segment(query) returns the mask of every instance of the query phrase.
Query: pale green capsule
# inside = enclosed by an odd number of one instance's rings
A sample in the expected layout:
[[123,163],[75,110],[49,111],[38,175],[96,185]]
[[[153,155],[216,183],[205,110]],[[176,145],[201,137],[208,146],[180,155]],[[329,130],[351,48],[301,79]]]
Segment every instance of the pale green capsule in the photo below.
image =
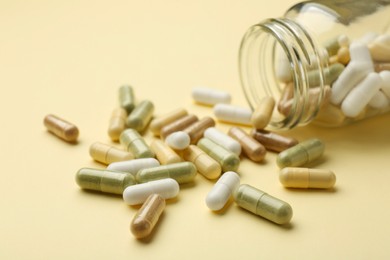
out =
[[133,90],[132,86],[128,85],[124,85],[119,88],[119,100],[120,106],[126,110],[129,115],[135,107],[135,99]]
[[136,184],[135,178],[132,174],[124,172],[114,171],[102,169],[82,168],[76,173],[76,181],[79,186],[84,189],[99,191],[107,193],[122,194],[125,188],[132,185]]
[[120,136],[120,143],[126,147],[127,151],[131,152],[133,154],[136,159],[141,158],[151,158],[155,157],[155,155],[148,145],[146,143],[139,133],[134,129],[125,129]]
[[317,139],[309,139],[298,144],[279,153],[277,157],[277,164],[280,168],[289,167],[295,167],[303,165],[313,161],[319,158],[324,152],[325,146],[321,140]]
[[203,138],[198,141],[197,146],[201,149],[221,165],[222,169],[223,172],[232,171],[237,171],[238,167],[239,167],[240,161],[239,157],[234,153],[226,149],[207,138]]
[[144,100],[137,105],[127,118],[126,125],[127,123],[127,127],[132,128],[138,131],[138,132],[142,132],[146,127],[151,120],[153,115],[154,110],[154,106],[152,102],[148,100]]
[[193,181],[197,173],[197,168],[193,163],[189,162],[181,162],[179,163],[175,163],[167,165],[159,166],[140,170],[137,174],[136,177],[137,182],[142,183],[160,179],[171,178],[176,180],[180,184],[187,183]]
[[293,213],[291,206],[287,203],[268,194],[247,184],[243,184],[235,191],[234,196],[235,202],[241,207],[253,213],[269,220],[275,223],[280,224],[286,224],[291,220]]
[[[335,63],[331,65],[326,69],[324,71],[324,78],[325,76],[324,83],[327,85],[331,85],[339,76],[343,71],[345,67],[343,64],[339,63]],[[309,86],[313,87],[317,87],[321,85],[320,74],[318,70],[313,70],[308,73]]]

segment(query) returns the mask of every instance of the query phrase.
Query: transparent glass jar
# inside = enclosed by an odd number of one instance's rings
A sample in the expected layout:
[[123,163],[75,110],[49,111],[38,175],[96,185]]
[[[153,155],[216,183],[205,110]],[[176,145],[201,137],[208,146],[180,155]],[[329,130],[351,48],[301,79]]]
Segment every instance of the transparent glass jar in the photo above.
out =
[[[305,125],[311,122],[326,126],[340,126],[375,115],[388,112],[390,107],[390,75],[390,41],[389,28],[390,14],[390,0],[320,0],[301,2],[290,8],[282,18],[268,19],[250,27],[242,39],[239,55],[239,69],[242,87],[250,107],[255,110],[265,95],[274,97],[276,104],[269,127],[275,129],[290,129],[297,126]],[[374,85],[366,94],[367,85]]]

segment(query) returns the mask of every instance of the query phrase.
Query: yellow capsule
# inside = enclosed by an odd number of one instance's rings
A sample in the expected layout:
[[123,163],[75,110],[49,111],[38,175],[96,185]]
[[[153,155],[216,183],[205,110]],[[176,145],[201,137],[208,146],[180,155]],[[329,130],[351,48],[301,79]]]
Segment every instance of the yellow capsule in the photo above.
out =
[[221,174],[222,168],[221,170],[221,165],[201,149],[195,145],[190,145],[190,146],[182,151],[182,156],[185,161],[188,161],[194,163],[199,173],[209,179],[214,179],[218,178]]
[[127,113],[125,109],[121,107],[117,107],[119,108],[114,109],[111,116],[109,124],[108,133],[108,134],[112,141],[118,141],[121,133],[123,131],[126,129],[126,123]]
[[268,124],[272,116],[273,111],[275,106],[275,101],[273,97],[269,96],[267,96],[262,99],[252,114],[251,121],[255,129],[264,129]]
[[184,108],[178,108],[160,117],[158,117],[152,120],[149,126],[149,128],[151,131],[155,136],[159,136],[161,130],[164,126],[169,124],[189,114],[188,113]]
[[52,114],[48,114],[44,119],[44,124],[47,129],[52,133],[58,137],[68,142],[76,142],[79,134],[79,131],[77,127],[73,124]]
[[89,152],[91,157],[95,160],[102,163],[107,165],[113,162],[117,162],[122,161],[135,159],[133,154],[126,151],[121,150],[112,146],[98,142],[94,142],[90,147]]
[[336,180],[336,176],[331,170],[303,168],[297,167],[286,167],[281,170],[279,174],[279,179],[284,187],[293,188],[314,188],[325,189],[332,188],[335,184]]
[[161,140],[157,139],[156,139],[151,142],[150,146],[151,150],[155,153],[156,157],[161,164],[163,165],[168,164],[177,163],[182,161],[179,155],[174,152],[166,143]]

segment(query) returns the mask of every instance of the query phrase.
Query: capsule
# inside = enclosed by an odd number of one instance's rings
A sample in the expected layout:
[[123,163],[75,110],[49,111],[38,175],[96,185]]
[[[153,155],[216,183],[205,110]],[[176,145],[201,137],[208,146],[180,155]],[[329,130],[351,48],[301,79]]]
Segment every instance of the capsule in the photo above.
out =
[[294,167],[303,165],[313,161],[321,157],[324,151],[325,147],[322,141],[318,139],[309,139],[279,153],[277,157],[277,164],[280,168],[289,167]]
[[215,122],[212,118],[207,116],[192,124],[183,130],[185,132],[189,135],[191,142],[191,144],[196,144],[201,137],[202,139],[204,131],[207,129],[207,128],[215,126]]
[[239,157],[235,154],[226,149],[207,138],[203,138],[198,141],[197,146],[201,149],[207,154],[221,165],[222,169],[223,172],[232,171],[237,171],[238,167],[239,167],[240,161]]
[[116,194],[122,194],[126,187],[136,184],[134,176],[128,173],[116,171],[106,170],[87,168],[81,168],[76,175],[76,181],[79,186],[84,189]]
[[141,159],[136,159],[117,162],[110,163],[107,168],[107,170],[119,171],[126,172],[131,174],[135,177],[138,171],[143,169],[155,167],[160,166],[160,165],[159,161],[154,158],[139,158]]
[[291,206],[287,203],[268,194],[247,184],[241,184],[238,188],[234,194],[234,198],[236,203],[241,207],[253,213],[271,221],[278,224],[287,224],[291,220],[293,213]]
[[279,179],[283,186],[289,188],[310,188],[327,189],[332,188],[335,184],[336,180],[336,176],[333,172],[329,170],[319,169],[315,169],[296,167],[286,167],[281,170],[279,174]]
[[136,175],[136,179],[138,183],[143,183],[155,180],[167,178],[171,178],[176,180],[180,184],[188,183],[193,181],[197,173],[197,170],[194,164],[190,162],[182,162],[166,165],[164,165],[152,168],[140,170]]
[[161,129],[160,134],[161,138],[164,139],[170,134],[177,131],[181,131],[183,130],[190,125],[199,120],[198,117],[192,114],[185,116],[178,119],[165,126]]
[[58,137],[68,142],[76,142],[79,135],[79,131],[77,127],[73,124],[52,114],[50,114],[44,117],[44,124],[48,131],[52,133]]
[[135,106],[135,99],[133,89],[133,87],[129,85],[124,85],[119,88],[119,103],[122,108],[124,108],[127,112],[127,114],[130,114],[134,108]]
[[279,152],[283,151],[289,148],[298,144],[298,141],[295,139],[290,137],[286,137],[275,133],[266,131],[264,130],[260,130],[252,129],[251,134],[252,137],[260,143],[268,150]]
[[166,137],[165,142],[169,147],[175,150],[182,150],[188,147],[189,146],[191,141],[190,137],[186,132],[182,131],[178,131],[172,133]]
[[228,133],[229,135],[230,136],[236,140],[241,144],[244,154],[250,159],[255,162],[262,162],[266,154],[266,150],[264,146],[249,135],[243,130],[241,128],[235,127],[231,127]]
[[98,142],[94,142],[90,147],[89,151],[90,155],[94,160],[107,165],[116,162],[130,160],[134,159],[134,155],[130,152],[124,151],[112,146]]
[[149,126],[149,128],[151,131],[155,136],[159,136],[161,130],[164,126],[169,124],[187,115],[188,115],[188,113],[186,109],[182,108],[178,108],[160,117],[158,117],[152,120]]
[[185,161],[188,161],[194,163],[199,173],[209,179],[214,179],[218,178],[221,174],[222,168],[221,170],[221,165],[212,158],[202,150],[198,147],[195,145],[190,145],[189,147],[184,150],[183,151],[182,156]]
[[224,173],[218,180],[208,194],[205,200],[207,207],[212,210],[215,211],[222,209],[225,205],[235,190],[239,187],[240,183],[240,178],[238,174],[234,172],[230,171]]
[[212,106],[219,103],[225,103],[227,104],[231,102],[231,95],[225,91],[207,88],[205,87],[196,87],[192,89],[192,98],[198,103]]
[[131,205],[135,205],[144,203],[147,198],[152,194],[158,194],[164,198],[164,199],[168,199],[173,198],[177,196],[179,192],[179,184],[174,179],[170,178],[156,180],[140,184],[129,186],[123,191],[123,199],[126,204]]
[[125,109],[121,107],[117,107],[119,108],[114,109],[111,116],[109,123],[108,134],[112,141],[118,141],[121,133],[126,129],[126,123],[127,113]]
[[275,105],[275,101],[273,97],[269,96],[267,96],[262,99],[252,114],[251,119],[252,125],[257,129],[264,129],[268,124],[269,123],[272,116]]
[[120,143],[125,146],[128,151],[133,153],[135,158],[137,159],[142,158],[151,158],[155,157],[155,155],[151,150],[139,133],[134,129],[125,129],[120,136]]
[[211,128],[206,129],[203,136],[213,141],[219,145],[230,151],[234,153],[238,156],[241,154],[241,147],[240,143],[228,135],[220,131],[217,128],[213,127],[209,127]]
[[156,139],[151,142],[150,146],[151,150],[155,153],[156,157],[161,164],[163,165],[181,162],[182,161],[179,155],[174,152],[168,145],[161,140],[157,139]]
[[144,131],[146,127],[152,118],[154,110],[154,106],[152,102],[148,100],[143,100],[145,101],[140,102],[129,115],[126,122],[127,126],[127,127],[132,128],[140,132]]
[[250,126],[252,124],[251,121],[252,113],[251,109],[247,108],[241,107],[225,104],[216,104],[213,109],[214,113],[214,114],[219,121],[220,121],[237,124],[241,124]]
[[134,236],[138,239],[144,238],[150,235],[154,227],[158,221],[160,216],[164,210],[166,204],[164,198],[157,194],[151,194],[142,206],[138,211],[134,217],[130,225],[130,230]]

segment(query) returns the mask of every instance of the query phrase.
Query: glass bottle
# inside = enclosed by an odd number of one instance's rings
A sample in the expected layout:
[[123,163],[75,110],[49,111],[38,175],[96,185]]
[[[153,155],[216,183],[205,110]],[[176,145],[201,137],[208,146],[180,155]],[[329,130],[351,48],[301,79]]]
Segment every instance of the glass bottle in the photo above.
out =
[[[389,35],[390,0],[320,0],[301,2],[290,8],[282,18],[268,19],[254,25],[248,29],[242,40],[239,55],[239,69],[242,87],[249,105],[253,110],[260,104],[264,96],[273,96],[276,104],[269,127],[275,129],[288,129],[307,124],[311,122],[326,126],[339,126],[389,111],[390,105],[390,33]],[[366,94],[367,85],[374,85]]]

